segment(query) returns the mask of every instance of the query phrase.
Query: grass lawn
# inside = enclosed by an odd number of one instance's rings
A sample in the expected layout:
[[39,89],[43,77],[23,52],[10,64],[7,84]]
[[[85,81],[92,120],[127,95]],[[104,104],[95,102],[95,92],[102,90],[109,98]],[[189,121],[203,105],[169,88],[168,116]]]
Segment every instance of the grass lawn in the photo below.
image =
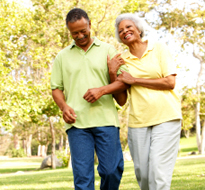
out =
[[193,151],[197,153],[198,155],[198,150],[197,145],[196,136],[191,136],[193,137],[189,137],[188,139],[184,137],[180,139],[180,150],[179,157],[186,156],[191,152],[193,152]]
[[[72,168],[57,169],[55,170],[48,169],[44,170],[34,170],[40,166],[39,158],[36,161],[32,158],[30,163],[27,159],[16,159],[12,160],[0,160],[0,190],[32,190],[36,189],[41,190],[63,190],[65,189],[70,190],[74,189],[73,184]],[[171,190],[205,190],[205,158],[190,158],[188,159],[178,159],[175,166],[172,183]],[[120,187],[120,190],[140,190],[134,176],[133,163],[130,161],[125,162],[125,171],[124,171]],[[96,190],[99,190],[100,183],[100,179],[96,169],[95,176],[95,184]],[[28,163],[28,170],[25,170],[25,162]],[[13,168],[13,172],[15,171],[15,173],[8,173],[11,171],[11,167]],[[17,164],[15,167],[15,161]],[[8,172],[4,172],[7,170]]]
[[[36,189],[41,190],[74,190],[73,183],[72,168],[60,168],[53,170],[52,169],[38,170],[42,162],[43,158],[14,158],[10,159],[0,160],[0,190],[32,190]],[[180,153],[176,163],[173,175],[172,181],[171,190],[205,190],[205,157],[201,157],[187,156],[188,152],[197,151],[196,146],[196,138],[194,137],[189,139],[181,139],[180,144]],[[132,161],[125,161],[125,168],[119,190],[140,190],[136,181],[134,173],[133,165]],[[95,189],[98,190],[100,189],[100,178],[95,165]],[[181,157],[182,155],[187,157]]]

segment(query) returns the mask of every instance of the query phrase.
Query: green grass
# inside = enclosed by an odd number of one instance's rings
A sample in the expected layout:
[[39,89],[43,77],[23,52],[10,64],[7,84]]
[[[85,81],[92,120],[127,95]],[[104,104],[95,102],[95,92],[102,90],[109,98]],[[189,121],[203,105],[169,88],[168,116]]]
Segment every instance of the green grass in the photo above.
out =
[[205,157],[203,158],[196,158],[177,160],[174,171],[172,180],[172,184],[171,189],[174,190],[204,190],[205,188]]
[[193,137],[186,138],[184,137],[180,139],[180,151],[179,155],[180,157],[184,156],[188,156],[189,153],[195,151],[198,155],[198,150],[197,145],[196,136],[191,136]]
[[[53,170],[51,169],[39,170],[43,158],[14,158],[10,159],[0,160],[0,190],[35,190],[33,189],[41,190],[73,190],[73,177],[71,168],[60,168]],[[188,152],[197,151],[196,141],[196,137],[190,137],[189,139],[183,138],[180,141],[180,154],[176,162],[173,175],[172,181],[171,190],[205,190],[205,156],[196,158],[192,156],[188,156]],[[119,190],[140,190],[140,189],[135,178],[134,172],[133,165],[132,161],[128,162],[129,161],[125,162],[125,167]],[[95,165],[95,189],[98,190],[100,189],[100,178]],[[187,157],[180,157],[185,156]]]
[[12,158],[13,159],[1,160],[0,161],[0,174],[13,173],[17,172],[18,171],[25,171],[23,172],[36,170],[41,167],[40,166],[43,159],[43,158]]
[[[27,163],[28,159],[11,159],[7,160],[0,160],[0,190],[32,190],[36,189],[43,190],[61,190],[65,189],[69,190],[74,189],[73,184],[73,177],[71,168],[67,168],[61,169],[63,168],[52,170],[53,169],[39,170],[35,169],[39,168],[41,163],[39,159],[34,162],[29,163],[28,170],[25,170],[25,162]],[[131,162],[125,162],[125,170],[123,174],[122,182],[121,183],[120,190],[127,190],[127,186],[131,190],[137,189],[136,187],[138,186],[134,176],[133,163]],[[97,171],[97,166],[95,166],[95,186],[96,190],[100,189],[100,178]],[[13,167],[12,173],[8,174],[12,169],[9,167]],[[16,166],[14,165],[15,161],[17,164]],[[30,169],[33,168],[33,171]],[[36,165],[38,162],[38,166]]]
[[[40,163],[41,163],[39,159],[35,160],[28,161],[28,159],[16,159],[12,160],[11,159],[7,160],[0,160],[1,165],[0,170],[0,190],[32,190],[36,189],[41,190],[63,190],[65,189],[70,190],[74,190],[73,184],[72,168],[57,169],[55,170],[50,169],[42,170],[34,170],[40,167]],[[188,159],[178,159],[176,163],[173,175],[171,190],[205,190],[205,158],[190,158]],[[120,186],[120,190],[139,190],[139,189],[134,173],[133,165],[132,161],[128,162],[128,160],[125,164],[125,168]],[[100,179],[96,169],[95,174],[95,184],[96,190],[99,190],[100,184]],[[10,170],[11,164],[8,168],[9,163],[13,163],[12,167],[14,172],[17,169],[25,172],[13,173],[7,174]],[[33,171],[29,170],[24,170],[25,166],[21,168],[20,165],[25,162],[29,164],[28,168],[33,168]],[[14,166],[15,161],[18,165]],[[4,163],[4,166],[1,164]],[[37,167],[37,163],[39,164]]]

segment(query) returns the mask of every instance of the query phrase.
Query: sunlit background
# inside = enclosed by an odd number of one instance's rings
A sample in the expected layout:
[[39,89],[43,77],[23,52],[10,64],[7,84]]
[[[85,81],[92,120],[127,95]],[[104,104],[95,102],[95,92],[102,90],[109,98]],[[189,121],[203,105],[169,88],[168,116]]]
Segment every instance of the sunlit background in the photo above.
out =
[[[191,133],[196,134],[198,153],[204,153],[203,141],[205,134],[201,132],[205,129],[205,69],[205,4],[204,0],[91,0],[68,0],[0,0],[0,76],[1,80],[0,87],[1,92],[0,97],[0,127],[1,131],[0,142],[6,142],[4,146],[0,146],[0,155],[5,153],[8,150],[18,150],[22,149],[27,156],[36,155],[45,155],[51,153],[51,145],[52,139],[50,133],[50,127],[52,123],[55,129],[56,141],[57,146],[67,148],[64,128],[64,124],[61,113],[51,97],[50,82],[50,77],[53,60],[59,51],[71,43],[72,40],[65,25],[65,17],[68,11],[75,7],[83,8],[87,11],[92,23],[92,35],[115,46],[119,52],[125,51],[125,47],[117,42],[114,35],[114,22],[116,17],[121,13],[129,12],[136,13],[146,21],[146,36],[149,40],[162,41],[167,44],[174,58],[177,69],[177,88],[181,95],[183,120],[182,135],[188,138]],[[122,108],[116,105],[119,109],[119,117],[121,121],[121,142],[124,150],[127,146],[127,111],[128,103]]]

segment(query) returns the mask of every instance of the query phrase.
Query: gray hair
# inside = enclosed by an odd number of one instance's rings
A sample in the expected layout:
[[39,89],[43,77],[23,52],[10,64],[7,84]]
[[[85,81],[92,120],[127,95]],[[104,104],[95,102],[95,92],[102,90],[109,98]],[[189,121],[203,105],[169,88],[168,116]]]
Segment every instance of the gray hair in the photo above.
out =
[[119,35],[118,27],[121,22],[121,21],[125,20],[129,20],[133,22],[135,25],[140,31],[141,32],[140,37],[143,38],[145,30],[144,27],[143,19],[138,16],[136,15],[138,14],[129,13],[125,13],[120,15],[116,18],[115,25],[115,35],[119,43],[120,42],[121,42]]

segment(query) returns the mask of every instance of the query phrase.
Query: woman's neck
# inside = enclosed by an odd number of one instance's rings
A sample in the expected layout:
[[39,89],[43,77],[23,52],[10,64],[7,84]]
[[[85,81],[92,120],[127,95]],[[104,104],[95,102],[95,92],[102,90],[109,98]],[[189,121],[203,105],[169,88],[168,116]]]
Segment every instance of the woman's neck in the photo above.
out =
[[141,58],[146,50],[147,46],[147,41],[144,42],[140,41],[142,42],[138,42],[130,45],[129,48],[129,49],[131,53],[132,54],[140,59],[141,59]]

